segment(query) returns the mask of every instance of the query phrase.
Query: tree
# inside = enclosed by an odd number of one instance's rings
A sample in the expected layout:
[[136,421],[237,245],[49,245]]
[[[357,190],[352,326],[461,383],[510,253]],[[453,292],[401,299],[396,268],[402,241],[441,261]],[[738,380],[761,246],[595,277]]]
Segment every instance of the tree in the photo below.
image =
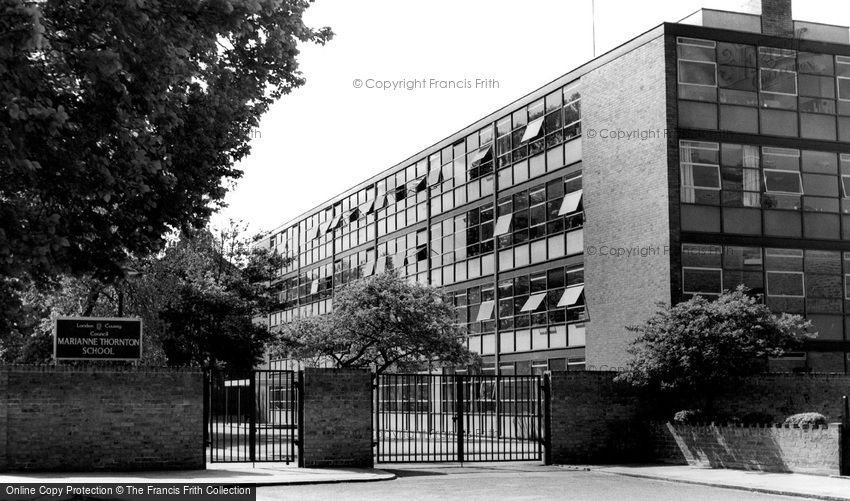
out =
[[321,316],[302,317],[284,325],[275,342],[275,351],[281,356],[302,361],[310,365],[329,359],[340,367],[374,367],[378,374],[386,371],[418,369],[430,364],[463,366],[476,363],[476,356],[466,349],[464,331],[456,325],[454,308],[436,288],[408,281],[391,271],[344,285],[334,295],[332,312]]
[[672,391],[710,396],[717,388],[738,378],[766,371],[769,357],[777,357],[798,347],[805,339],[817,335],[808,333],[811,324],[798,315],[775,315],[742,285],[735,290],[723,292],[715,301],[699,296],[671,307],[664,307],[641,325],[626,327],[637,335],[628,351],[631,357],[626,370],[616,378],[639,387],[663,391]]
[[296,59],[298,42],[323,44],[333,36],[329,28],[311,29],[301,21],[309,0],[235,0],[191,1],[131,0],[116,2],[77,0],[54,1],[0,0],[0,226],[0,326],[6,333],[16,328],[12,317],[21,308],[20,296],[29,281],[42,285],[61,275],[92,277],[104,283],[121,279],[128,260],[163,250],[166,236],[177,230],[199,230],[222,201],[228,185],[242,174],[234,165],[248,154],[251,131],[272,102],[304,83]]
[[286,263],[281,256],[253,245],[242,236],[244,229],[232,223],[230,228],[216,235],[208,231],[182,234],[178,241],[169,246],[161,257],[152,260],[143,267],[139,282],[131,286],[131,298],[156,335],[169,365],[192,365],[209,368],[249,369],[262,359],[269,336],[267,326],[253,320],[268,314],[273,302],[266,286],[276,270]]
[[53,319],[59,315],[115,316],[120,296],[124,297],[124,314],[143,318],[143,363],[151,365],[193,366],[231,368],[251,368],[263,355],[269,335],[265,326],[253,323],[253,318],[267,314],[272,304],[266,285],[276,269],[284,264],[284,259],[265,248],[255,247],[244,235],[244,227],[231,223],[230,228],[217,234],[207,231],[184,233],[170,243],[161,254],[133,261],[134,273],[128,280],[108,285],[89,278],[63,277],[55,288],[43,291],[31,286],[23,295],[27,320],[15,334],[0,340],[0,360],[15,363],[47,363],[51,360]]

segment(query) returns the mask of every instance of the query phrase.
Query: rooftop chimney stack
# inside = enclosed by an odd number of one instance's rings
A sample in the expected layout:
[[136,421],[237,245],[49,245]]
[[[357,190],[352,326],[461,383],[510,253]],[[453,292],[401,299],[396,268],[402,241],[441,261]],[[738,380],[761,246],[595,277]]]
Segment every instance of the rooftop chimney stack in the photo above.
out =
[[791,0],[761,0],[761,20],[762,34],[771,36],[786,37],[794,37],[794,26],[792,18],[792,4]]

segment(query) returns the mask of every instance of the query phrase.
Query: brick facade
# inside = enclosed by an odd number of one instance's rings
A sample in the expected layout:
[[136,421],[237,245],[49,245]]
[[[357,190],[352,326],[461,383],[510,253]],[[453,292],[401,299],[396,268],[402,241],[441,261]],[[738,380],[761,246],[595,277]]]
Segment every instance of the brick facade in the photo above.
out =
[[792,17],[792,0],[761,0],[762,11],[761,18],[762,34],[773,36],[790,37],[794,37],[794,29]]
[[[585,292],[590,320],[587,326],[587,368],[592,369],[615,369],[624,365],[627,357],[625,350],[632,336],[624,326],[641,322],[654,312],[659,301],[670,303],[670,204],[668,167],[667,110],[664,36],[659,36],[584,75],[581,80],[583,120],[583,179],[585,222]],[[611,139],[602,136],[616,132],[643,134],[654,133],[655,137],[642,139],[638,137]],[[610,255],[613,249],[634,249],[637,255],[615,257]]]
[[205,469],[203,442],[203,375],[196,371],[104,368],[79,369],[56,367],[0,367],[0,471],[63,471]]
[[653,423],[650,427],[654,455],[657,461],[669,464],[686,464],[694,466],[751,470],[771,472],[789,472],[822,475],[839,475],[840,453],[841,425],[835,422],[827,427],[806,428],[774,426],[760,427],[701,425],[696,426],[665,423]]
[[328,369],[306,368],[303,373],[303,391],[302,450],[304,467],[352,466],[361,467],[372,467],[374,462],[372,444],[373,417],[372,412],[372,375],[368,370],[356,369]]
[[608,463],[636,461],[640,459],[641,446],[635,441],[641,438],[640,399],[626,386],[613,383],[614,372],[557,372],[551,374],[551,460],[555,463],[567,464],[574,463]]

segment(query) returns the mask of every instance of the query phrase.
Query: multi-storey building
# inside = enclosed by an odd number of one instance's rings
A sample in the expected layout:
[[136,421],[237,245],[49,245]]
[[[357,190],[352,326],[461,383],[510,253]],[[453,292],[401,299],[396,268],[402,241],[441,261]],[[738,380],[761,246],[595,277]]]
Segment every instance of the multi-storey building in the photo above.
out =
[[454,299],[459,321],[468,328],[468,347],[483,355],[486,372],[510,373],[623,366],[631,335],[624,327],[644,321],[662,303],[678,302],[695,294],[714,295],[742,283],[761,294],[772,310],[804,314],[820,334],[801,351],[776,362],[778,368],[846,372],[850,347],[850,50],[847,27],[792,21],[790,0],[763,0],[762,16],[704,9],[678,23],[661,24],[272,231],[265,245],[294,258],[273,284],[280,298],[280,309],[268,318],[272,330],[299,315],[320,314],[331,310],[334,288],[392,267],[417,280],[445,288]]

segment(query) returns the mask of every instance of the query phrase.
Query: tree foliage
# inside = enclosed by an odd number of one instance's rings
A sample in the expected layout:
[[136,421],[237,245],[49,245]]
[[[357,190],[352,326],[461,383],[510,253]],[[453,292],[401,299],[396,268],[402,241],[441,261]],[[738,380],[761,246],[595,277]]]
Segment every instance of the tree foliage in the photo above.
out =
[[636,336],[628,351],[631,357],[626,369],[617,378],[643,388],[710,394],[719,385],[740,377],[766,371],[769,357],[777,357],[800,346],[804,339],[817,335],[808,333],[811,324],[798,315],[774,314],[742,285],[735,290],[726,291],[713,301],[699,296],[671,307],[664,307],[641,325],[628,327]]
[[58,1],[0,0],[0,267],[0,328],[13,329],[8,316],[21,308],[20,296],[29,281],[42,283],[60,275],[92,276],[105,283],[120,277],[129,259],[163,250],[166,236],[175,230],[202,229],[212,211],[219,206],[229,183],[242,175],[233,165],[248,154],[251,131],[272,102],[304,83],[296,59],[299,42],[324,44],[332,35],[328,28],[312,29],[301,21],[309,0],[132,0],[110,1],[68,0]]
[[396,272],[388,272],[347,284],[334,294],[333,312],[319,316],[302,317],[284,325],[275,342],[277,353],[281,356],[302,361],[310,366],[329,359],[340,367],[373,367],[377,373],[425,368],[428,364],[463,366],[476,363],[477,359],[465,346],[463,330],[456,325],[454,308],[438,289],[402,279]]
[[115,316],[122,295],[125,315],[141,317],[144,323],[142,364],[157,365],[250,368],[262,357],[269,336],[266,328],[253,322],[253,317],[267,315],[272,302],[265,285],[284,262],[282,256],[254,246],[244,235],[244,228],[234,224],[220,234],[207,231],[184,233],[168,244],[161,254],[134,261],[132,275],[125,281],[109,284],[90,278],[63,277],[54,288],[43,290],[30,286],[22,295],[26,313],[19,329],[7,334],[0,333],[0,361],[17,363],[47,363],[51,360],[53,320],[58,316]]

